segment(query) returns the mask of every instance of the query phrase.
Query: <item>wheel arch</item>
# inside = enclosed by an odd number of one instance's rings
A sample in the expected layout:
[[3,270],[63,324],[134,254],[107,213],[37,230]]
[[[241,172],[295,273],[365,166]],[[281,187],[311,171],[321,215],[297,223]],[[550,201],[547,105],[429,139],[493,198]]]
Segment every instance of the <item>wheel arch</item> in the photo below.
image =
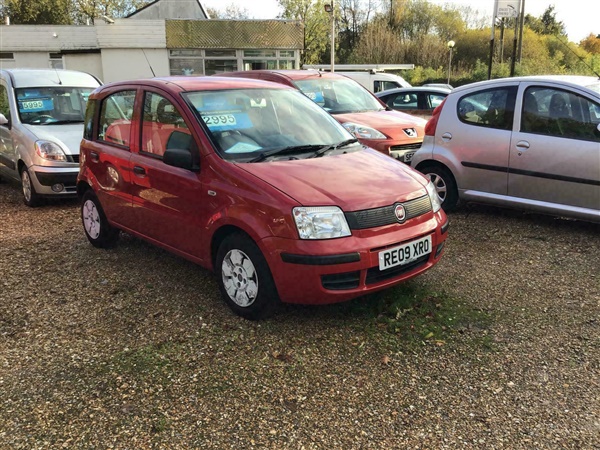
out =
[[229,224],[226,224],[217,229],[212,236],[211,242],[210,253],[211,264],[214,270],[216,262],[217,253],[220,246],[223,241],[229,236],[236,233],[242,234],[252,241],[258,246],[258,244],[254,238],[251,235],[241,228],[237,226]]

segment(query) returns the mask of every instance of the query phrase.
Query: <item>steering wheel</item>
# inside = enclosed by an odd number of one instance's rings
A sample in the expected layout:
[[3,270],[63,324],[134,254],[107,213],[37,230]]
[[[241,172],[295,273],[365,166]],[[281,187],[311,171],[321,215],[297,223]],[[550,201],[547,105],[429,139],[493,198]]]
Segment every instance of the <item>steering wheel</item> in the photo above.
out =
[[32,119],[31,121],[32,123],[37,122],[42,123],[46,123],[50,120],[54,120],[54,117],[50,115],[48,115],[42,114],[44,115],[39,115]]

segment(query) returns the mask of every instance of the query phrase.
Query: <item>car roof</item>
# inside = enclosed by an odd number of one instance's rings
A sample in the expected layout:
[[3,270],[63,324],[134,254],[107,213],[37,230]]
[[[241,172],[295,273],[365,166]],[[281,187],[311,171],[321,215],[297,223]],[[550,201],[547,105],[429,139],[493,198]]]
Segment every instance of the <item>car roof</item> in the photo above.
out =
[[50,87],[59,85],[96,88],[102,83],[92,75],[84,72],[71,70],[59,69],[38,69],[17,68],[13,69],[3,69],[1,72],[3,76],[10,79],[14,88],[33,87]]
[[127,86],[136,85],[152,87],[160,87],[164,89],[178,92],[204,90],[244,89],[249,88],[292,89],[281,84],[267,81],[247,78],[235,77],[203,76],[169,76],[143,79],[127,80],[109,83],[99,90],[100,91],[116,86]]
[[481,81],[468,84],[453,89],[452,93],[459,92],[476,87],[481,87],[499,85],[507,83],[522,82],[556,82],[577,87],[582,87],[597,94],[600,94],[600,78],[592,76],[570,75],[532,75],[530,76],[525,76],[501,78]]
[[258,70],[231,72],[222,75],[227,76],[245,76],[250,72],[256,74],[264,74],[277,75],[292,80],[299,80],[315,78],[321,78],[340,79],[340,78],[349,79],[350,78],[340,73],[333,72],[328,72],[311,69],[298,69],[276,70],[271,70],[262,69]]
[[379,97],[391,94],[402,93],[425,92],[429,92],[443,94],[447,94],[451,92],[451,89],[438,87],[434,87],[414,86],[416,87],[398,88],[394,88],[382,91],[375,93],[375,95]]

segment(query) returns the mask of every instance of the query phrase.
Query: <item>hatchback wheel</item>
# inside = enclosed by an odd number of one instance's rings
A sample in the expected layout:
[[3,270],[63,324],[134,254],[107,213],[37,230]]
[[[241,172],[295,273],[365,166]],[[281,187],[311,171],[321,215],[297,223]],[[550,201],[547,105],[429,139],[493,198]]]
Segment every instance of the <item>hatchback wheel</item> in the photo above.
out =
[[455,180],[450,171],[443,167],[437,166],[426,166],[419,169],[425,176],[431,180],[440,199],[442,208],[446,211],[450,211],[456,207],[458,200],[458,192]]
[[92,245],[99,248],[108,248],[114,245],[118,239],[119,234],[119,230],[111,226],[108,222],[101,206],[95,194],[89,189],[83,196],[81,207],[81,215],[83,227],[87,238]]
[[37,206],[40,202],[40,197],[36,192],[32,182],[31,177],[29,173],[27,168],[23,167],[21,174],[21,178],[23,195],[24,203],[28,206],[32,207]]
[[235,313],[248,319],[255,320],[263,319],[273,314],[279,302],[278,294],[267,263],[258,246],[246,235],[240,233],[236,233],[229,236],[223,241],[218,249],[215,268],[217,273],[220,290],[226,302]]

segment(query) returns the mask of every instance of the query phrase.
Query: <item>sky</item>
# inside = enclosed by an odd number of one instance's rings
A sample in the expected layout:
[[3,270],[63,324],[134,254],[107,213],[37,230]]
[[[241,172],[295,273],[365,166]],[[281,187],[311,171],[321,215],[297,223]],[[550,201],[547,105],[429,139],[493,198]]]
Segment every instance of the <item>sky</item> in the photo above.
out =
[[[570,41],[578,43],[592,33],[596,35],[600,34],[600,1],[596,0],[525,0],[525,13],[538,17],[542,15],[549,5],[554,5],[557,20],[564,23]],[[203,6],[218,9],[222,9],[228,5],[233,4],[249,11],[251,18],[260,19],[275,19],[280,12],[278,0],[199,0]],[[495,0],[428,0],[432,3],[443,5],[449,3],[461,6],[470,6],[491,17]]]

